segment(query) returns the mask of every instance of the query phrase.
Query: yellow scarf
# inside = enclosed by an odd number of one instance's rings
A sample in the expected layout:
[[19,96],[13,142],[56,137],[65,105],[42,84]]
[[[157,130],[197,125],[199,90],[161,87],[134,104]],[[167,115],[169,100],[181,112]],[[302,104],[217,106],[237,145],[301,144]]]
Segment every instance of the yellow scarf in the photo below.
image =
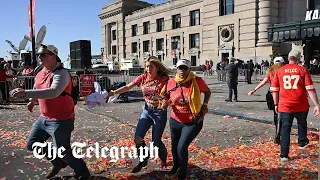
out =
[[176,74],[175,78],[175,82],[179,84],[179,85],[187,82],[191,80],[192,80],[192,85],[190,91],[189,99],[189,103],[192,114],[197,115],[198,115],[201,109],[201,97],[200,90],[195,78],[197,77],[194,73],[190,72],[187,78],[184,79],[180,78],[178,74]]

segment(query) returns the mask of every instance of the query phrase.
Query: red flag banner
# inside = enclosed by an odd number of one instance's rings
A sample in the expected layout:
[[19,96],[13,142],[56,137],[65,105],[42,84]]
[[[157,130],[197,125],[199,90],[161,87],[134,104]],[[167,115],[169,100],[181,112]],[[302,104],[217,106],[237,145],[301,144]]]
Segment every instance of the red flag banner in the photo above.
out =
[[[35,0],[32,0],[32,25],[31,22],[31,11],[30,4],[28,4],[28,22],[30,34],[30,38],[35,37]],[[31,29],[33,26],[33,35]]]

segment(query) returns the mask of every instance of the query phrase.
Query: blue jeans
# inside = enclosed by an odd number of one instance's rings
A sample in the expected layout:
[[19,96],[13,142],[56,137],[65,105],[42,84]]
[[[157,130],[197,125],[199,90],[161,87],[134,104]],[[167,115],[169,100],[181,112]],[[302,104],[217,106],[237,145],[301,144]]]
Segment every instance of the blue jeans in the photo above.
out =
[[237,91],[237,87],[238,83],[236,79],[228,79],[227,84],[228,84],[229,92],[229,100],[233,101],[232,100],[232,94],[234,91],[235,100],[237,100],[237,95],[238,95]]
[[[156,107],[149,106],[145,104],[139,121],[136,128],[135,137],[139,137],[143,139],[150,128],[152,125],[152,140],[154,144],[155,147],[156,145],[159,149],[159,158],[164,161],[167,157],[167,150],[163,142],[162,141],[162,136],[166,125],[167,119],[167,111],[165,111]],[[141,143],[136,145],[137,148],[146,146],[146,144],[144,141]]]
[[171,117],[170,120],[170,126],[172,145],[172,153],[174,165],[176,167],[180,167],[180,171],[179,176],[186,176],[187,172],[188,160],[188,148],[190,144],[200,132],[203,126],[203,121],[202,121],[198,124],[184,124],[178,121]]
[[[63,146],[66,150],[62,153],[66,155],[62,159],[58,157],[50,162],[56,167],[65,168],[68,164],[75,172],[75,177],[86,176],[90,175],[89,171],[85,163],[82,159],[78,159],[73,156],[70,143],[71,133],[74,129],[74,118],[68,120],[58,121],[47,120],[40,116],[33,125],[28,138],[27,139],[27,149],[32,151],[32,144],[36,142],[40,142],[42,143],[46,141],[49,137],[53,137],[52,138],[54,145],[58,148]],[[48,150],[47,146],[42,149],[42,153],[48,154]],[[50,160],[47,156],[46,159]]]
[[295,118],[297,119],[298,129],[298,142],[299,146],[303,146],[307,144],[309,141],[307,137],[307,123],[306,119],[307,119],[309,109],[307,111],[291,113],[280,112],[280,116],[282,120],[281,135],[281,142],[280,140],[281,146],[281,157],[288,157],[290,145],[290,136],[293,119]]

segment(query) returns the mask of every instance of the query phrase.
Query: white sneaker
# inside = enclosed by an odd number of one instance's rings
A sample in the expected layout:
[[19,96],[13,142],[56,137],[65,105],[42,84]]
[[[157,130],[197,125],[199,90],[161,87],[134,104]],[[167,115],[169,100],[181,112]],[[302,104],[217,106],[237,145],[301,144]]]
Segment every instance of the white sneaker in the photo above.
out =
[[280,162],[287,162],[288,160],[288,158],[284,157],[279,159],[282,161]]

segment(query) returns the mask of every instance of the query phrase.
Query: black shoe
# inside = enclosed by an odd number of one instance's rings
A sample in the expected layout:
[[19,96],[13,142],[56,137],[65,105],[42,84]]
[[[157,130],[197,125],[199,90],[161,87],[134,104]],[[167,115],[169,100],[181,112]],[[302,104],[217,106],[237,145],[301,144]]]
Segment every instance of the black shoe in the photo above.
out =
[[89,180],[90,179],[90,175],[84,175],[80,176],[73,176],[78,180]]
[[57,175],[62,168],[63,167],[60,167],[54,166],[50,172],[50,173],[47,174],[46,179],[49,179]]
[[173,166],[169,173],[172,175],[176,174],[179,168],[178,166]]
[[228,99],[224,100],[227,102],[232,102],[232,100]]
[[142,168],[148,165],[148,159],[146,159],[142,162],[138,162],[140,163],[132,170],[132,173],[136,173],[141,171]]
[[278,145],[280,145],[280,136],[276,136],[274,139],[274,143]]
[[307,142],[302,146],[299,145],[299,149],[306,149],[306,148],[309,144],[309,140],[307,140]]

